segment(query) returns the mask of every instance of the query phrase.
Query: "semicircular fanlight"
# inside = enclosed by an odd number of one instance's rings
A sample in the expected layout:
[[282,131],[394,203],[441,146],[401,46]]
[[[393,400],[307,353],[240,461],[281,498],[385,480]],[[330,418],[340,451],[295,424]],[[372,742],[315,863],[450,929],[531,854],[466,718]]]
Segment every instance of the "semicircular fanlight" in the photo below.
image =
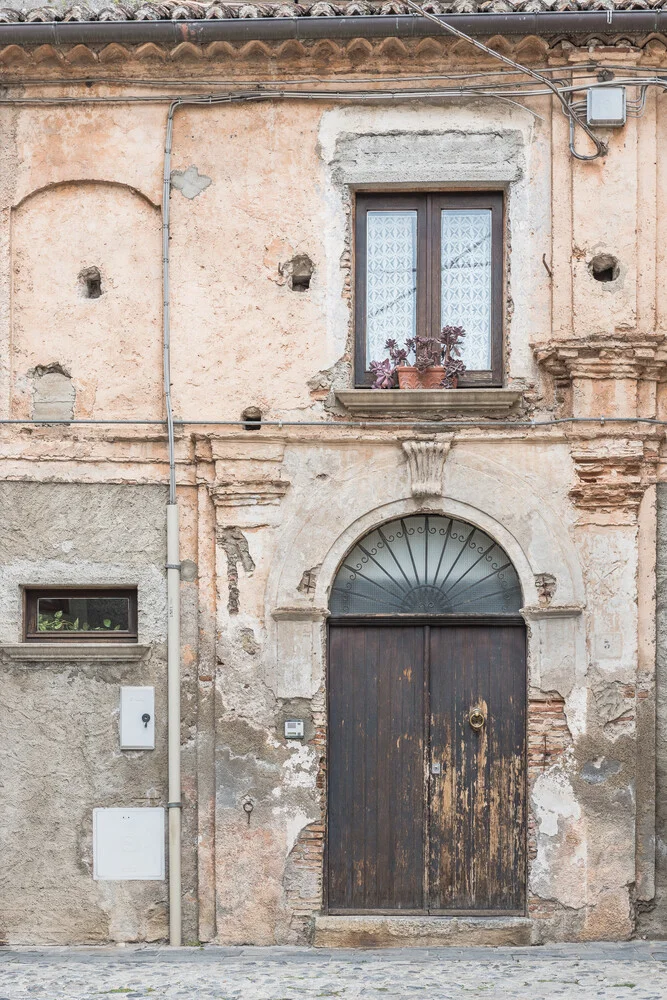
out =
[[413,515],[389,522],[375,529],[356,544],[343,561],[333,584],[330,605],[331,615],[398,614],[517,614],[522,604],[521,588],[517,573],[505,551],[484,532],[470,524],[438,515]]

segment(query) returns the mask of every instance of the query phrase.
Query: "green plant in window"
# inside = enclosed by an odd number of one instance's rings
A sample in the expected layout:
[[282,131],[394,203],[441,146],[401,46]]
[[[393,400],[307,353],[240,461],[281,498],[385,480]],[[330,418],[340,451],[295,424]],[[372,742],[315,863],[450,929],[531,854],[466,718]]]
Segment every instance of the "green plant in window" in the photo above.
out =
[[86,632],[91,631],[95,632],[108,631],[118,631],[122,628],[120,624],[113,624],[112,619],[108,618],[103,619],[102,625],[92,626],[87,622],[80,623],[79,618],[71,619],[65,616],[63,611],[60,610],[50,614],[40,612],[38,616],[37,630],[41,632],[64,631],[82,631]]

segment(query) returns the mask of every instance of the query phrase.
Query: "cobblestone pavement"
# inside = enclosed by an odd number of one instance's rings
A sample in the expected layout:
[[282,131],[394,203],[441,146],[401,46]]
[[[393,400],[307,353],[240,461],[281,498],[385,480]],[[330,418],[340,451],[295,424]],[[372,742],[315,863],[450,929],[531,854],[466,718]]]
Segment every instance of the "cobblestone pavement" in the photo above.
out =
[[384,951],[330,951],[301,948],[220,948],[170,949],[161,947],[16,949],[0,949],[0,1000],[88,1000],[114,996],[152,1000],[303,1000],[330,998],[377,1000],[477,1000],[540,1000],[549,998],[623,1000],[667,1000],[667,943],[640,943],[505,949],[495,948],[399,949]]

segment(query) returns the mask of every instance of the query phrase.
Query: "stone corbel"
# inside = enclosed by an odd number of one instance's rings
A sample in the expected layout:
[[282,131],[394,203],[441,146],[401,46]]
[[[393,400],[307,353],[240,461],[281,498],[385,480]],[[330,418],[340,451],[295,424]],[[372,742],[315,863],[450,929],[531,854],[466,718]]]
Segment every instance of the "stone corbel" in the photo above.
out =
[[324,621],[328,618],[330,613],[327,608],[321,608],[306,604],[302,605],[285,606],[274,609],[271,616],[276,621]]
[[548,620],[568,618],[577,618],[581,616],[584,609],[583,605],[577,604],[570,605],[546,605],[526,606],[519,610],[521,615],[527,622],[541,620]]
[[403,450],[406,454],[410,476],[411,491],[412,495],[418,498],[430,496],[438,497],[442,495],[443,485],[444,466],[452,443],[453,434],[443,434],[432,440],[409,440],[402,443]]
[[233,481],[218,482],[211,486],[209,491],[215,505],[221,507],[241,507],[263,505],[274,505],[278,504],[289,488],[291,483],[280,479],[264,479],[241,482]]

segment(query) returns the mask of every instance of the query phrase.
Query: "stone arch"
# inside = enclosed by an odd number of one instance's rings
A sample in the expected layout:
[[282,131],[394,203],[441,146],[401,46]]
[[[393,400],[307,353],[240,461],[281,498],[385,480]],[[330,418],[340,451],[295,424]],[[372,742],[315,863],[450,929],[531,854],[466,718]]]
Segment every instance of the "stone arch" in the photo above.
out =
[[150,197],[138,188],[123,182],[105,179],[87,178],[67,178],[51,182],[35,188],[22,196],[12,207],[13,212],[34,198],[38,197],[46,192],[69,186],[84,187],[106,187],[124,189],[144,201],[152,208],[156,210],[160,209],[159,203],[154,202]]
[[523,603],[522,591],[518,575],[506,551],[486,532],[468,522],[429,511],[392,519],[374,527],[346,553],[335,574],[329,594],[329,607],[332,615],[397,614],[517,614]]
[[311,492],[309,503],[300,507],[295,517],[287,519],[267,585],[267,611],[304,602],[298,588],[304,572],[317,567],[310,604],[316,608],[327,609],[330,587],[342,558],[362,536],[386,520],[421,511],[438,513],[474,524],[493,538],[506,551],[518,573],[527,607],[537,603],[536,577],[547,574],[556,578],[555,598],[559,606],[583,606],[584,588],[579,560],[567,528],[547,497],[538,496],[525,480],[502,465],[485,459],[483,465],[457,445],[446,463],[443,496],[420,501],[411,495],[406,468],[394,444],[379,452],[371,470],[366,463],[355,463]]

